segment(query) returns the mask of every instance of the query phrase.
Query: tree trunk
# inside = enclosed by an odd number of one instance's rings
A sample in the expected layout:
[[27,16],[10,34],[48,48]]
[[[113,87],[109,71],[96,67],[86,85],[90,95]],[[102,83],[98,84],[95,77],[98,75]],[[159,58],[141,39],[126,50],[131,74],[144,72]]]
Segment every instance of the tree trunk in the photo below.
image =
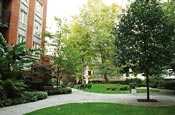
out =
[[151,100],[150,99],[149,86],[149,72],[147,68],[145,72],[146,76],[146,81],[147,93],[147,101]]
[[81,77],[82,81],[81,83],[84,84],[85,83],[84,78],[85,78],[84,74],[85,68],[85,59],[83,55],[82,58],[82,79]]
[[106,73],[104,75],[105,83],[109,83],[109,80]]
[[[99,50],[101,57],[101,62],[104,69],[105,67],[104,66],[106,59],[104,53],[103,55],[104,49],[103,51],[103,46],[99,45]],[[103,82],[108,83],[109,83],[108,76],[107,78],[107,73],[101,74],[102,78],[103,76],[105,81]]]

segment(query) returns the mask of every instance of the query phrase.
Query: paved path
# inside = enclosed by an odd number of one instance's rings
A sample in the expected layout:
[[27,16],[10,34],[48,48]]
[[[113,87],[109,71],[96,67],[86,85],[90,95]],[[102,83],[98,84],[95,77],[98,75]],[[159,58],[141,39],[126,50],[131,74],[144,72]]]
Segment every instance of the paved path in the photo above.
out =
[[[175,105],[175,95],[169,94],[169,95],[159,94],[155,94],[151,95],[151,99],[156,99],[160,102],[137,102],[137,99],[146,99],[146,94],[134,94],[136,95],[128,94],[101,94],[84,92],[79,90],[73,89],[73,90],[72,94],[50,96],[46,99],[30,103],[23,104],[12,106],[1,108],[0,109],[0,115],[22,115],[29,112],[43,108],[58,105],[70,103],[74,103],[93,102],[106,102],[117,103],[126,104],[148,106],[162,106],[171,105]],[[167,92],[165,93],[167,94]]]

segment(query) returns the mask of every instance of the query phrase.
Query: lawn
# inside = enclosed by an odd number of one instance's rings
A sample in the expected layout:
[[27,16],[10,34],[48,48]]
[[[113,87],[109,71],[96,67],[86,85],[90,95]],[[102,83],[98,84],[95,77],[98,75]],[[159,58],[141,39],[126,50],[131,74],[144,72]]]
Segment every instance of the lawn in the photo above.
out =
[[175,115],[175,106],[154,107],[140,106],[125,105],[108,103],[107,103],[73,103],[71,104],[61,105],[47,108],[39,110],[26,114],[24,115]]
[[[86,88],[85,90],[84,88],[84,91],[97,93],[112,94],[127,94],[131,93],[130,90],[125,91],[117,90],[105,90],[108,88],[116,88],[120,89],[118,88],[128,87],[129,89],[129,85],[117,84],[92,84],[92,85],[91,89]],[[137,93],[146,93],[146,89],[138,88],[137,89]],[[155,92],[159,92],[159,90],[151,89],[150,90],[151,93]],[[74,87],[77,88],[77,85]]]

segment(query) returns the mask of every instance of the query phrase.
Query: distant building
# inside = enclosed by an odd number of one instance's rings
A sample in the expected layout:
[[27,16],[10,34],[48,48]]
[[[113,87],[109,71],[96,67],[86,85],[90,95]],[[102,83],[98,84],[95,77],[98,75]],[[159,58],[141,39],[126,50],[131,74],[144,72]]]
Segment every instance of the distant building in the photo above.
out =
[[[46,41],[45,44],[45,55],[50,56],[56,56],[57,54],[57,50],[56,52],[57,46],[56,48],[57,42],[56,43],[57,39],[56,41],[57,38],[54,36],[52,38],[46,37],[45,40]],[[51,21],[52,18],[48,18],[49,22],[48,20],[47,23],[46,31],[50,32],[54,35],[56,34],[57,29],[57,25],[56,21]],[[48,13],[49,15],[49,12]]]
[[47,4],[47,0],[0,0],[0,31],[6,39],[9,45],[14,45],[22,42],[26,42],[27,49],[28,48],[37,47],[44,47],[44,34],[46,26],[46,20]]
[[54,38],[52,38],[52,41],[50,38],[46,37],[46,38],[45,42],[46,40],[45,47],[45,55],[50,56],[57,56],[56,50],[57,48],[56,47],[56,43],[54,42]]

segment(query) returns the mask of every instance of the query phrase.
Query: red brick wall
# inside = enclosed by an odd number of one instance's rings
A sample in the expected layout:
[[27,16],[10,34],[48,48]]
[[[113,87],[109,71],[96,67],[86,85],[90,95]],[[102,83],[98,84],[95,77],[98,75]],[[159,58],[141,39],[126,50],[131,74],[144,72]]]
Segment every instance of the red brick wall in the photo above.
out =
[[[30,48],[33,46],[32,43],[33,34],[34,20],[35,5],[35,0],[30,0],[29,11],[28,24],[27,39],[27,47]],[[44,7],[43,12],[43,20],[42,35],[42,47],[44,47],[44,44],[43,46],[44,42],[44,34],[46,26],[46,19],[47,5],[47,0],[40,0]]]
[[30,0],[29,5],[28,20],[27,35],[26,37],[28,38],[26,38],[27,48],[32,48],[33,45],[32,44],[33,33],[34,19],[35,4],[35,0]]
[[[42,34],[42,38],[41,47],[44,48],[44,44],[45,38],[44,34],[46,30],[46,23],[47,9],[47,0],[41,0],[41,2],[42,2],[44,7],[43,12],[43,21]],[[41,61],[44,57],[44,49],[41,55]]]
[[49,0],[41,0],[41,2],[42,2],[44,7],[43,12],[43,21],[42,34],[43,32],[42,37],[42,47],[44,47],[44,44],[45,38],[44,34],[46,30],[46,23],[47,9],[47,1]]
[[10,45],[15,44],[16,44],[17,35],[18,29],[18,24],[19,12],[20,4],[20,0],[11,0],[11,2],[8,9],[11,11],[10,25],[7,32],[7,36],[6,34],[8,42]]
[[[20,8],[20,0],[10,0],[10,4],[9,4],[7,9],[10,11],[11,11],[10,24],[9,28],[7,30],[4,34],[9,44],[9,45],[16,44],[18,31],[18,23]],[[33,33],[34,19],[35,5],[35,1],[37,0],[30,0],[29,5],[28,20],[27,29],[27,33],[26,38],[27,48],[31,48],[33,46],[32,43]],[[46,20],[47,4],[47,0],[40,0],[44,7],[43,12],[43,21],[42,34],[43,32],[42,37],[42,47],[44,47],[44,34],[46,26]]]

